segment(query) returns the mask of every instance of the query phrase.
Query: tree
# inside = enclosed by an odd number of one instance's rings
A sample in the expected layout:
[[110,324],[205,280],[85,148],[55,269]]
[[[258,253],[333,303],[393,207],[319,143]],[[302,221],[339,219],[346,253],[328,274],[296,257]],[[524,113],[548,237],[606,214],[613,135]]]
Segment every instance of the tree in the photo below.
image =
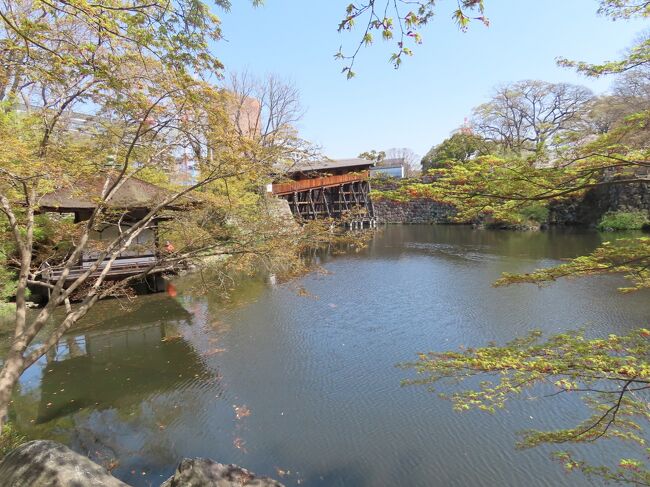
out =
[[[636,103],[640,102],[645,104],[644,107],[647,107],[648,100],[650,97],[650,64],[646,63],[642,63],[635,67],[627,70],[619,76],[614,85],[613,95]],[[650,36],[648,33],[639,39],[637,43],[646,41]]]
[[619,120],[611,130],[589,140],[580,139],[557,148],[554,167],[550,167],[537,164],[537,155],[498,155],[490,154],[471,159],[462,164],[449,165],[429,170],[436,178],[435,184],[404,189],[420,196],[426,196],[455,205],[458,209],[457,218],[461,221],[482,221],[490,223],[522,224],[520,211],[534,205],[544,204],[582,196],[590,189],[604,186],[643,183],[648,182],[644,173],[650,165],[650,147],[647,135],[647,124],[650,119],[650,112],[644,111]]
[[[231,121],[232,96],[203,80],[219,72],[221,64],[208,47],[221,36],[219,22],[203,2],[193,0],[155,1],[139,4],[117,0],[99,3],[58,1],[40,2],[10,0],[0,3],[0,132],[3,142],[0,152],[0,214],[2,218],[3,256],[14,275],[16,308],[12,343],[0,369],[0,431],[6,419],[12,390],[22,372],[44,355],[73,324],[77,323],[100,298],[123,293],[130,282],[149,273],[171,271],[188,258],[211,255],[267,254],[272,251],[273,222],[259,217],[255,229],[228,233],[213,217],[214,210],[187,211],[165,231],[178,235],[178,248],[133,277],[109,283],[107,276],[118,255],[134,244],[163,210],[171,206],[190,208],[201,198],[210,198],[215,188],[227,181],[253,175],[260,178],[270,173],[266,151],[276,151],[277,145],[263,143],[236,130]],[[101,244],[93,243],[97,258],[79,274],[70,274],[83,251],[90,248],[92,232],[121,220],[123,214],[111,207],[112,200],[123,185],[133,177],[156,178],[167,186],[144,216],[130,226],[118,225],[118,236]],[[96,204],[88,220],[76,224],[65,219],[46,222],[37,214],[42,196],[61,189],[80,195],[87,182],[99,178],[101,191],[93,196]],[[48,303],[32,316],[27,313],[28,286],[46,286],[50,296]],[[196,169],[192,180],[181,186],[170,179],[182,161]],[[53,284],[40,280],[40,264],[47,260],[61,275]],[[55,235],[50,243],[39,240],[45,223]],[[65,312],[53,316],[57,306],[65,304]],[[72,308],[69,301],[76,295],[80,302]],[[43,345],[32,345],[38,335]]]
[[[554,431],[525,433],[521,446],[530,447],[545,443],[558,444],[590,442],[603,438],[632,441],[641,447],[638,458],[622,458],[614,465],[593,466],[565,451],[557,452],[556,457],[569,470],[577,470],[609,480],[650,486],[650,471],[646,465],[648,451],[643,429],[649,418],[647,396],[650,368],[650,331],[643,328],[622,336],[610,335],[604,338],[586,338],[580,333],[566,333],[541,341],[537,332],[502,346],[492,346],[456,352],[422,354],[415,363],[405,364],[423,377],[406,383],[430,385],[445,381],[455,384],[469,378],[486,378],[480,382],[472,380],[468,390],[454,393],[450,396],[459,410],[475,408],[491,411],[504,406],[506,400],[529,388],[544,385],[553,387],[553,394],[582,395],[594,413],[577,426]],[[618,92],[638,107],[629,113],[630,106],[615,106],[621,99],[605,98],[586,118],[588,138],[583,128],[573,133],[574,127],[534,128],[537,117],[521,117],[517,106],[507,102],[501,104],[517,112],[517,116],[501,115],[501,120],[515,121],[502,130],[499,124],[491,130],[515,149],[515,155],[477,157],[462,165],[454,165],[434,170],[438,178],[435,185],[410,185],[408,193],[419,196],[423,194],[458,206],[460,219],[482,215],[492,215],[507,221],[523,206],[580,195],[593,187],[648,182],[644,174],[650,165],[650,149],[648,133],[650,114],[644,83],[635,84],[650,63],[650,43],[646,37],[634,45],[621,60],[595,64],[558,59],[558,64],[573,67],[587,76],[624,73],[629,91]],[[621,290],[628,292],[649,287],[650,248],[648,237],[642,237],[603,245],[591,254],[554,268],[542,269],[527,275],[506,275],[496,284],[531,283],[539,284],[565,277],[624,272],[633,285]],[[405,2],[387,3],[385,10],[371,0],[366,4],[349,6],[339,30],[350,30],[359,17],[367,20],[365,34],[353,56],[337,55],[349,63],[342,71],[352,78],[354,60],[361,46],[372,42],[371,31],[382,30],[384,39],[392,39],[394,29],[420,43],[419,29],[434,15],[434,1],[418,2],[416,12],[403,13],[410,6]],[[650,17],[650,2],[630,0],[600,0],[599,13],[613,19],[646,18]],[[558,146],[555,168],[539,168],[539,153],[528,151],[543,148],[549,141]],[[470,18],[463,8],[480,13],[479,19],[485,22],[483,2],[461,2],[456,17],[464,29]],[[401,37],[397,44],[399,49],[391,58],[398,68],[403,54],[410,55]],[[392,6],[399,21],[396,28],[392,19],[380,15]],[[548,138],[569,130],[568,136],[557,144]],[[521,133],[519,124],[527,124],[534,136]],[[574,91],[575,100],[582,104],[587,94]],[[533,142],[532,146],[520,145],[514,142]],[[408,17],[408,30],[402,28]]]
[[[569,332],[544,339],[536,332],[501,346],[494,345],[461,351],[421,354],[417,361],[406,365],[421,376],[407,383],[433,385],[448,381],[455,384],[473,378],[465,390],[457,390],[449,396],[457,410],[477,409],[491,411],[505,407],[506,402],[530,388],[545,395],[579,395],[592,412],[583,421],[571,427],[549,431],[532,431],[523,433],[520,445],[525,448],[546,444],[561,445],[587,443],[602,439],[630,441],[639,447],[638,456],[621,458],[608,465],[592,465],[566,450],[557,451],[554,456],[570,471],[576,471],[614,481],[650,485],[650,471],[647,464],[647,421],[650,417],[646,393],[650,385],[650,331],[643,328],[622,336],[587,337],[581,332]],[[635,101],[619,113],[599,135],[586,139],[577,137],[558,147],[555,168],[543,168],[535,164],[536,154],[506,157],[486,156],[476,158],[463,165],[456,165],[433,170],[438,177],[436,184],[427,189],[433,196],[458,207],[460,219],[487,217],[502,221],[513,221],[520,209],[530,205],[580,196],[590,189],[603,186],[648,183],[645,174],[650,166],[650,139],[647,132],[650,115],[644,90],[632,85]],[[495,285],[531,283],[539,285],[559,279],[609,273],[623,273],[630,283],[621,292],[633,292],[650,287],[650,238],[641,237],[624,239],[604,244],[591,253],[561,265],[521,275],[505,274]],[[618,86],[637,70],[644,70],[650,60],[648,56],[643,63],[636,57],[636,67],[627,69]],[[644,3],[644,15],[650,15],[649,3]],[[621,65],[630,66],[629,60],[622,60]],[[617,2],[621,8],[632,4]],[[629,108],[634,105],[638,108],[630,114]]]
[[[374,40],[374,34],[379,34],[384,41],[394,41],[396,49],[390,56],[390,61],[396,69],[400,67],[404,57],[414,55],[410,46],[422,43],[422,37],[420,31],[434,16],[437,2],[433,0],[422,0],[417,2],[384,0],[367,0],[361,3],[348,5],[345,14],[338,27],[338,32],[351,31],[360,19],[364,32],[355,49],[350,53],[344,52],[341,47],[334,57],[346,63],[341,72],[349,79],[355,77],[354,65],[357,57],[362,47],[371,45]],[[484,14],[484,0],[460,0],[453,14],[453,18],[461,30],[466,30],[472,19],[480,21],[489,26],[489,21]]]
[[[650,65],[645,64],[640,65],[620,73],[614,81],[611,94],[597,97],[594,101],[588,114],[588,132],[592,134],[600,134],[608,132],[627,117],[644,110],[650,109]],[[649,36],[645,35],[638,38],[637,43],[643,42]]]
[[386,151],[386,159],[394,159],[401,160],[404,165],[405,175],[407,177],[412,177],[417,170],[417,164],[420,158],[417,154],[414,153],[411,149],[407,148],[391,148]]
[[[395,68],[399,68],[405,58],[413,55],[412,47],[423,43],[422,31],[435,16],[439,3],[435,0],[421,0],[414,2],[403,0],[365,0],[364,2],[348,5],[338,27],[339,32],[353,31],[359,21],[363,34],[350,52],[339,49],[334,57],[345,63],[342,72],[349,80],[355,76],[354,64],[362,48],[374,43],[374,35],[378,34],[385,41],[395,42],[395,49],[389,59]],[[560,65],[575,67],[582,73],[592,76],[621,72],[646,62],[650,48],[650,40],[636,45],[624,60],[604,63],[600,65],[571,61],[564,58],[557,59]],[[632,0],[597,0],[599,5],[598,13],[614,20],[647,17],[650,10],[648,2]],[[485,0],[459,0],[451,16],[461,31],[466,31],[473,20],[489,26],[490,22],[485,12]]]
[[[271,163],[275,162],[289,164],[296,161],[318,156],[318,148],[298,136],[294,125],[305,115],[300,102],[300,92],[296,86],[276,75],[268,75],[264,78],[258,78],[247,72],[231,73],[227,87],[233,98],[232,104],[229,108],[234,120],[234,125],[239,134],[255,140],[257,146],[265,148],[264,155],[273,159],[266,162]],[[259,154],[248,152],[247,157],[258,158]]]
[[[622,59],[617,61],[609,61],[598,64],[572,61],[565,58],[558,58],[558,65],[575,68],[579,73],[591,77],[597,77],[609,74],[619,74],[647,66],[650,58],[650,37],[647,33],[640,36],[631,48],[630,47]],[[644,1],[638,2],[631,0],[602,0],[599,12],[615,20],[637,18],[647,18],[650,11],[650,4]]]
[[[644,391],[650,388],[650,369],[647,359],[650,349],[650,330],[641,329],[622,337],[612,335],[602,338],[588,339],[581,333],[564,333],[542,341],[538,332],[514,340],[504,346],[490,346],[462,351],[422,354],[417,362],[405,366],[413,368],[423,378],[407,381],[408,384],[436,384],[443,381],[455,383],[482,377],[480,388],[452,393],[449,397],[458,411],[476,409],[493,412],[504,407],[507,401],[527,390],[544,395],[572,394],[585,395],[587,404],[594,413],[576,426],[554,431],[530,431],[523,434],[520,446],[526,448],[547,444],[585,443],[603,439],[625,440],[638,444],[644,453],[646,444],[642,428],[650,416]],[[615,466],[593,466],[575,458],[569,451],[558,451],[554,456],[570,471],[575,470],[610,480],[646,485],[650,482],[650,473],[641,458],[621,458]]]
[[376,162],[380,162],[384,160],[386,158],[386,154],[385,151],[380,151],[378,152],[374,150],[370,150],[372,151],[367,151],[360,154],[359,154],[358,158],[365,159]]
[[450,137],[446,139],[441,143],[432,147],[426,155],[421,159],[422,170],[425,171],[450,163],[464,163],[480,155],[485,155],[490,152],[490,144],[482,137],[471,132],[463,131],[458,131]]
[[593,94],[587,88],[561,83],[550,83],[534,80],[527,80],[497,88],[492,100],[474,109],[473,125],[477,133],[486,139],[518,154],[525,152],[539,152],[558,143],[557,138],[577,133],[584,128],[589,107],[593,100]]
[[386,160],[400,160],[404,166],[404,171],[406,176],[409,177],[413,176],[416,170],[415,165],[419,157],[409,148],[392,148],[385,151],[378,151],[373,150],[362,153],[357,157],[375,162],[379,164]]

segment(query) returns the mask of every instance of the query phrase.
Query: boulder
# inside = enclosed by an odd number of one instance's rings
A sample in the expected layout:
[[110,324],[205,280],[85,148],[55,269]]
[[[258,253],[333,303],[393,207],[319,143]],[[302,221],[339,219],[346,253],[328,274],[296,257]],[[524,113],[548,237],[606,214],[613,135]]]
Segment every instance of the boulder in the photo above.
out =
[[228,465],[221,464],[209,459],[198,458],[196,459],[186,459],[182,460],[173,476],[164,482],[160,487],[241,487],[245,486],[254,487],[282,487],[284,485],[268,477],[258,477],[254,474],[242,468],[232,464]]
[[63,445],[52,441],[43,440],[29,441],[13,450],[3,458],[0,464],[0,478],[2,487],[82,487],[91,486],[98,487],[128,487],[128,485],[111,476],[108,471],[88,458],[75,452]]

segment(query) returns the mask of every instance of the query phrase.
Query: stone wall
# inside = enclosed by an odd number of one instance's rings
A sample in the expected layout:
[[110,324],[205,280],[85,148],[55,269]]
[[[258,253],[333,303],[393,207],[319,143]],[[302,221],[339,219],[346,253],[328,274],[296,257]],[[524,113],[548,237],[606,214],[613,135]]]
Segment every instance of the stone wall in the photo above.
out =
[[421,198],[412,200],[405,202],[394,201],[383,199],[373,200],[373,205],[378,223],[426,224],[441,223],[448,223],[456,211],[454,207],[428,199]]
[[[612,178],[612,184],[604,185],[588,191],[583,198],[576,198],[549,205],[549,223],[561,225],[596,225],[605,213],[613,211],[650,211],[650,181],[635,183],[616,184],[616,180]],[[435,223],[449,223],[451,218],[456,214],[453,206],[422,198],[404,202],[373,198],[373,202],[378,223],[430,224]],[[399,183],[395,181],[382,182],[380,189],[385,190],[395,189]]]
[[262,205],[260,206],[260,210],[267,221],[271,221],[280,228],[284,228],[292,231],[298,229],[299,225],[292,213],[288,202],[286,199],[278,197],[269,196],[264,199]]
[[593,225],[597,224],[605,213],[613,211],[650,211],[650,182],[619,184],[614,183],[589,190],[582,199],[573,199],[550,205],[550,222],[556,224],[568,224]]

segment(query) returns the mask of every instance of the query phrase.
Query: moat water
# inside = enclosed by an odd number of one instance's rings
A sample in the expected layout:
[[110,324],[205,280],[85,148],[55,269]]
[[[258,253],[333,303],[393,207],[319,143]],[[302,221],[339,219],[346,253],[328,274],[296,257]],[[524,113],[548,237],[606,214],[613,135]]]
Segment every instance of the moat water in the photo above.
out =
[[[578,230],[525,233],[480,230],[448,226],[389,226],[376,235],[365,250],[322,257],[320,270],[284,284],[272,278],[248,279],[233,285],[227,298],[217,291],[206,292],[199,277],[185,277],[175,282],[177,293],[143,296],[131,302],[112,300],[99,303],[83,323],[63,338],[56,350],[24,373],[15,395],[12,414],[20,430],[33,437],[56,439],[112,468],[115,476],[134,486],[160,485],[183,457],[209,457],[224,463],[235,463],[289,485],[368,486],[578,486],[594,484],[579,474],[568,475],[549,457],[554,448],[516,449],[518,431],[568,426],[586,417],[581,402],[566,396],[548,398],[526,393],[496,414],[453,411],[451,404],[421,387],[401,387],[400,382],[415,375],[394,365],[415,359],[417,352],[504,342],[537,328],[549,334],[583,327],[590,336],[622,332],[649,324],[650,293],[623,295],[615,290],[624,280],[615,276],[562,281],[541,288],[530,284],[496,289],[490,284],[504,272],[524,272],[588,252],[610,235]],[[613,442],[601,442],[575,450],[596,462],[621,457],[625,447]],[[6,350],[8,334],[4,332],[0,354]]]

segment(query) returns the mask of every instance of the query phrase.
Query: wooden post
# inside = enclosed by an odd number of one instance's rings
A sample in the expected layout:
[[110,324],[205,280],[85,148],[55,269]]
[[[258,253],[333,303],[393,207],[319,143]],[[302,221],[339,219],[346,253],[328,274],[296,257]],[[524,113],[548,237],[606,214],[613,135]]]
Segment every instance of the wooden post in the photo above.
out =
[[312,219],[316,219],[317,218],[317,214],[315,205],[312,197],[313,195],[313,191],[311,188],[307,193],[308,199],[310,204],[312,215]]

